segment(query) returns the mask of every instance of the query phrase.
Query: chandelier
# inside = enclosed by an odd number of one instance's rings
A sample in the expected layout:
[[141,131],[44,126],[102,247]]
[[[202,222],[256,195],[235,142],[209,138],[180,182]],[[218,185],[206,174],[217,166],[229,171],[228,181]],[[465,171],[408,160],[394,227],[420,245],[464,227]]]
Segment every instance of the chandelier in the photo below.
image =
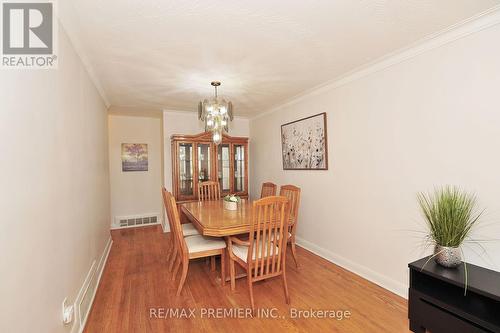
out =
[[222,97],[218,96],[217,88],[222,84],[216,80],[210,83],[215,88],[214,97],[209,99],[205,99],[198,104],[198,113],[199,119],[205,123],[205,131],[208,131],[212,132],[212,136],[213,142],[217,145],[222,142],[222,132],[228,132],[229,127],[228,123],[233,120],[233,106],[230,100],[228,101]]

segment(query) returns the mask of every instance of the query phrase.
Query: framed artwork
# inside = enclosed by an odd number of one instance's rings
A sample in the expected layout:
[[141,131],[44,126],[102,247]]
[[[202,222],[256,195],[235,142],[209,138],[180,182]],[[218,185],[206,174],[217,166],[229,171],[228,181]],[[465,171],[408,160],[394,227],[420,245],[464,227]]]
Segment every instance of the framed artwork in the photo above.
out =
[[122,143],[121,146],[122,172],[140,171],[148,171],[148,148],[147,144],[126,143]]
[[328,170],[327,124],[326,119],[326,112],[315,115],[285,124],[281,126],[282,152],[283,170]]

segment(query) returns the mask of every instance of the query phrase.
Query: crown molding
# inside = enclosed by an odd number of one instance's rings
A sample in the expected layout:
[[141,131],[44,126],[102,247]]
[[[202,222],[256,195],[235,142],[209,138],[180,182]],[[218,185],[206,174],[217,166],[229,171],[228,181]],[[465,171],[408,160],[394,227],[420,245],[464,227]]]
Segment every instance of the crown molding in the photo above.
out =
[[82,43],[79,37],[79,31],[78,18],[75,14],[73,6],[71,5],[69,1],[58,1],[58,11],[59,15],[58,18],[60,25],[67,35],[76,53],[80,59],[93,84],[97,90],[107,108],[110,108],[111,104],[103,87],[85,51]]
[[162,109],[163,114],[180,115],[190,115],[197,114],[197,112],[190,110],[182,110],[169,108],[167,109]]
[[156,118],[161,119],[163,116],[163,111],[160,109],[141,107],[128,107],[111,105],[108,109],[108,115],[113,116],[122,116],[135,117]]
[[270,114],[282,109],[287,106],[295,104],[308,97],[317,95],[329,90],[335,89],[342,86],[411,59],[421,54],[438,48],[460,39],[494,26],[500,24],[500,4],[483,12],[449,27],[436,33],[430,35],[404,48],[388,54],[333,79],[313,87],[278,104],[272,107],[268,110],[249,119],[254,120]]

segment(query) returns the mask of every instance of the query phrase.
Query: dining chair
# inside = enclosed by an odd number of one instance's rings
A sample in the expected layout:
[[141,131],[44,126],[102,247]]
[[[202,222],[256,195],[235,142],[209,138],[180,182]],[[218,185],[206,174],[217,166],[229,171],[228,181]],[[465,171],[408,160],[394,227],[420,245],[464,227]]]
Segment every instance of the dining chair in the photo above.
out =
[[[219,182],[215,181],[207,181],[199,183],[198,188],[198,197],[199,201],[203,201],[220,200],[221,197],[220,192],[220,186]],[[213,256],[211,259],[211,270],[214,271],[215,269],[215,259]]]
[[285,234],[288,229],[289,211],[288,198],[280,196],[270,196],[253,202],[252,215],[248,240],[243,240],[233,236],[227,238],[228,242],[228,249],[230,264],[231,290],[235,290],[235,262],[246,270],[249,293],[252,310],[255,310],[253,291],[253,283],[259,281],[270,278],[280,276],[282,277],[286,303],[290,304],[290,298],[287,285],[286,276],[286,247],[287,243]]
[[219,182],[215,181],[207,181],[199,183],[198,190],[198,197],[199,201],[214,200],[218,200],[221,198]]
[[266,182],[262,184],[261,193],[260,199],[268,196],[274,196],[276,195],[277,185],[271,182]]
[[[165,187],[162,187],[162,195],[165,208],[167,215],[167,219],[169,224],[171,235],[171,240],[168,244],[168,250],[167,261],[168,269],[170,272],[174,263],[174,259],[176,255],[177,248],[175,245],[175,238],[173,235],[173,228],[171,215],[169,211],[167,197],[172,194],[166,190]],[[199,233],[192,223],[186,223],[181,225],[183,237],[198,235]]]
[[[183,235],[186,236],[199,235],[200,233],[192,223],[183,223],[182,226]],[[164,188],[166,187],[162,187],[162,194],[164,202],[165,209],[166,209],[165,194],[165,192],[169,192]]]
[[219,238],[207,237],[201,235],[197,235],[185,237],[183,235],[178,211],[176,208],[176,202],[174,197],[167,191],[166,196],[168,208],[167,210],[173,229],[173,233],[175,241],[174,243],[177,248],[174,260],[175,261],[173,275],[174,281],[180,267],[182,267],[181,271],[181,275],[176,295],[179,296],[180,294],[186,279],[190,259],[209,257],[213,257],[217,255],[221,255],[221,282],[224,287],[225,283],[225,259],[226,245],[225,241]]
[[296,239],[295,241],[298,219],[298,213],[300,202],[301,189],[299,187],[292,185],[284,185],[280,187],[280,191],[279,195],[287,197],[289,199],[290,211],[290,222],[288,227],[289,231],[287,235],[287,242],[291,244],[292,256],[294,260],[295,264],[297,268],[299,267],[297,259],[296,246]]

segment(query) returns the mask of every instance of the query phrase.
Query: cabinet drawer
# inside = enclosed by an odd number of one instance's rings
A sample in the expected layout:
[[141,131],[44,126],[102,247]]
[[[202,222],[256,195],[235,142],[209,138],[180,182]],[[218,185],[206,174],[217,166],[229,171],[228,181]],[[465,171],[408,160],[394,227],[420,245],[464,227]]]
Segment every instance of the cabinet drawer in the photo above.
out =
[[429,298],[426,295],[414,290],[410,289],[409,296],[409,308],[410,328],[415,332],[426,332],[422,329],[424,328],[433,333],[494,333],[494,331],[484,328],[473,322],[460,317],[452,312],[437,305]]

